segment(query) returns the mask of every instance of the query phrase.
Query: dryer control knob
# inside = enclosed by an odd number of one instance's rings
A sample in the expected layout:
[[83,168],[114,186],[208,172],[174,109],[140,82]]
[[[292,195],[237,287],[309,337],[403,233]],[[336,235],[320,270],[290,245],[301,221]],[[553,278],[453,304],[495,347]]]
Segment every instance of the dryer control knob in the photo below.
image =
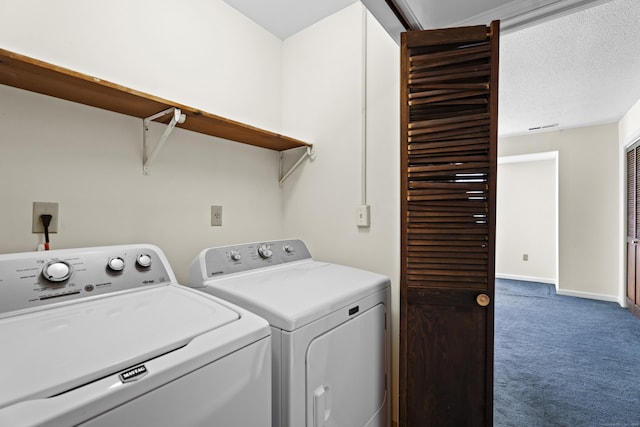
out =
[[136,263],[137,263],[139,267],[145,268],[149,268],[151,266],[152,260],[150,255],[146,254],[141,254],[137,256]]
[[230,255],[231,260],[236,261],[240,261],[242,257],[239,251],[235,250],[233,250],[229,252],[229,257]]
[[70,264],[64,261],[56,260],[57,261],[52,261],[46,264],[42,270],[42,274],[45,279],[52,282],[61,282],[66,280],[71,276],[72,268]]
[[113,257],[108,260],[107,266],[110,270],[119,272],[123,270],[125,265],[125,261],[122,258],[118,257]]
[[258,253],[261,258],[266,259],[270,258],[272,255],[272,250],[267,246],[269,245],[263,244],[265,245],[260,245],[258,248]]
[[290,245],[285,245],[283,248],[284,251],[288,254],[290,254],[294,252],[294,248]]

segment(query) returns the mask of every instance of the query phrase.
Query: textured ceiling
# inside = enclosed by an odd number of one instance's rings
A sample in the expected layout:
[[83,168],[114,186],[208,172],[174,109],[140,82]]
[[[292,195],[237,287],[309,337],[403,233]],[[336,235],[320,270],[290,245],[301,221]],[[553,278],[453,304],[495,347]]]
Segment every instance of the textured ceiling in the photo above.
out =
[[[617,121],[640,97],[640,0],[473,0],[395,0],[400,4],[407,4],[417,16],[423,15],[422,27],[427,28],[489,23],[493,19],[503,19],[503,28],[509,23],[511,30],[501,35],[499,129],[501,135],[529,133],[529,129],[556,124],[555,130]],[[224,0],[229,4],[282,39],[359,0]],[[383,0],[361,0],[372,10],[378,2],[380,7],[387,7]]]
[[569,128],[617,121],[640,97],[640,0],[613,0],[612,1],[521,30],[501,36],[499,119],[500,134],[527,133],[529,128],[558,123],[558,128]]

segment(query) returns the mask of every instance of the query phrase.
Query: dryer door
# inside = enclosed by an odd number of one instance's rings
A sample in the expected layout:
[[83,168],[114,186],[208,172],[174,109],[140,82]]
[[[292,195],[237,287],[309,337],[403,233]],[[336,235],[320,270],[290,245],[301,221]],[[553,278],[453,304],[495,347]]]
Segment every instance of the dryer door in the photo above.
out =
[[358,316],[325,333],[311,342],[307,352],[306,366],[307,387],[306,391],[307,409],[307,426],[319,427],[364,426],[384,426],[386,418],[386,385],[385,310],[383,305],[379,304]]

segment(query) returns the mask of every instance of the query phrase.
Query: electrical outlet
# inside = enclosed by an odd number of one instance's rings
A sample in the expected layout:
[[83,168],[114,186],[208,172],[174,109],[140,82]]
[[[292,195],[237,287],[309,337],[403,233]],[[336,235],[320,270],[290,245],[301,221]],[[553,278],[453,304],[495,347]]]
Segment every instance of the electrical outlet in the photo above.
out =
[[362,205],[356,207],[356,222],[358,227],[370,227],[370,205]]
[[222,206],[211,206],[211,226],[222,226]]
[[525,261],[528,261],[528,256],[529,258],[528,254],[523,254],[522,258],[524,262]]
[[44,233],[44,227],[40,217],[44,214],[53,215],[49,226],[49,233],[58,233],[58,207],[59,207],[57,202],[33,202],[32,231],[32,233]]

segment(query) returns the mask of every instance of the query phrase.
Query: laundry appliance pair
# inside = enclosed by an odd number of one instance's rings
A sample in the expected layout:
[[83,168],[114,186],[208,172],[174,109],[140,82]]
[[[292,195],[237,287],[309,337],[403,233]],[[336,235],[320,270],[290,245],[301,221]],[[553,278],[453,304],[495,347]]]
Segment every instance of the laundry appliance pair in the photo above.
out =
[[357,426],[382,427],[390,426],[390,289],[387,277],[357,269],[313,260],[304,244],[299,239],[211,248],[201,251],[190,268],[190,287],[179,285],[163,252],[153,245],[128,245],[5,254],[0,257],[0,426],[84,426],[147,425],[245,427]]

